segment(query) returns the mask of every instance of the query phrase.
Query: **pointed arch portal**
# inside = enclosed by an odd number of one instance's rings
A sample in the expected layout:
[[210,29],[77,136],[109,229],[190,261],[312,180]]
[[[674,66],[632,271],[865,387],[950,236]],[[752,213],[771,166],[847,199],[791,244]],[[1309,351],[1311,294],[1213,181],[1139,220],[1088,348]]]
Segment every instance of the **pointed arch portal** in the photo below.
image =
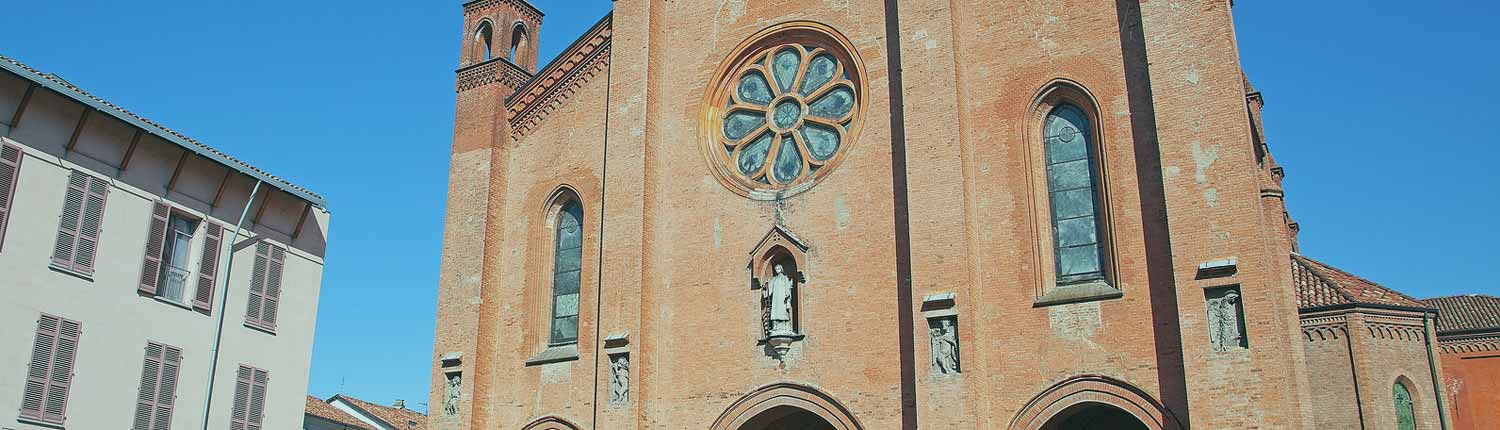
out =
[[1044,391],[1027,404],[1012,422],[1009,429],[1016,430],[1177,430],[1182,428],[1174,417],[1158,402],[1141,390],[1125,382],[1102,376],[1089,375],[1074,377],[1060,382]]
[[813,388],[796,384],[782,383],[763,387],[752,392],[734,403],[716,420],[711,429],[717,430],[863,430],[847,409],[827,395]]

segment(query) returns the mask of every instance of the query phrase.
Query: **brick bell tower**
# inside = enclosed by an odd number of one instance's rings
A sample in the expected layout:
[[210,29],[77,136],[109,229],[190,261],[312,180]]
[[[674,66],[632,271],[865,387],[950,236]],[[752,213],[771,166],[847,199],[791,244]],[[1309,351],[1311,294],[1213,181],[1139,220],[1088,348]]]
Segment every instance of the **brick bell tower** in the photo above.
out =
[[[484,299],[485,285],[495,285],[498,274],[485,269],[496,265],[487,263],[498,253],[489,247],[500,242],[502,221],[492,215],[503,213],[503,198],[492,198],[505,189],[504,179],[508,168],[505,154],[511,142],[506,98],[531,79],[538,68],[537,38],[543,13],[524,0],[474,0],[463,3],[463,26],[460,43],[460,60],[456,75],[456,106],[438,303],[432,369],[430,428],[448,430],[488,428],[496,368],[488,363],[496,349],[494,327],[499,310],[485,304],[498,302]],[[458,401],[449,399],[455,393]]]

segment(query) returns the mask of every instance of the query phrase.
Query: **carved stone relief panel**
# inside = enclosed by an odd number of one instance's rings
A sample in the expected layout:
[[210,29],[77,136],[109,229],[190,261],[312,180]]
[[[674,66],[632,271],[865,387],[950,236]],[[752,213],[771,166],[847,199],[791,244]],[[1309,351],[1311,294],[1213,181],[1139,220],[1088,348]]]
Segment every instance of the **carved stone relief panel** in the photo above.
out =
[[1245,330],[1245,324],[1242,300],[1239,286],[1228,286],[1205,289],[1210,345],[1214,351],[1221,352],[1248,348],[1248,341]]

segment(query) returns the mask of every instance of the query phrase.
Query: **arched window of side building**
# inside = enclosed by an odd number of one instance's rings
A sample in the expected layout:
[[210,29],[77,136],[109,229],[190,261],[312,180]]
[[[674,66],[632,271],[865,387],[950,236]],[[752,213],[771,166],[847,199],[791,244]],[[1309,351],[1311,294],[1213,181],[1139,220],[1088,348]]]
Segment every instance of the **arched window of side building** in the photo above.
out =
[[553,254],[551,317],[549,344],[556,345],[573,343],[577,341],[578,333],[578,319],[583,230],[582,225],[582,208],[577,200],[571,200],[562,204],[556,215]]
[[1056,106],[1046,117],[1044,128],[1044,143],[1046,179],[1052,230],[1052,246],[1057,286],[1105,279],[1106,270],[1103,215],[1098,150],[1090,120],[1083,110],[1071,103],[1064,102]]
[[1416,421],[1413,404],[1413,400],[1410,392],[1404,384],[1397,382],[1393,387],[1393,395],[1397,421],[1397,430],[1416,430]]

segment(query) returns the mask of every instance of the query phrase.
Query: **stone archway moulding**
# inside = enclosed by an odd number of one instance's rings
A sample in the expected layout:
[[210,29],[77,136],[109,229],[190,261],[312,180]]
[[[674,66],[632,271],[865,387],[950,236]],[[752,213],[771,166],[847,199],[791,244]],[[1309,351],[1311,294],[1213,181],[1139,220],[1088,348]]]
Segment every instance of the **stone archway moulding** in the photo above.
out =
[[1051,419],[1068,408],[1077,405],[1091,403],[1110,405],[1131,414],[1152,430],[1178,430],[1182,428],[1176,419],[1158,402],[1142,391],[1124,382],[1102,376],[1089,375],[1070,378],[1054,385],[1031,400],[1011,422],[1009,430],[1039,430]]
[[777,383],[760,388],[735,401],[712,425],[711,430],[738,430],[749,421],[772,409],[780,407],[793,407],[816,415],[832,425],[832,430],[863,430],[847,409],[830,396],[814,388],[792,383]]
[[558,417],[548,416],[536,420],[524,427],[523,430],[579,430],[579,428],[564,420]]

